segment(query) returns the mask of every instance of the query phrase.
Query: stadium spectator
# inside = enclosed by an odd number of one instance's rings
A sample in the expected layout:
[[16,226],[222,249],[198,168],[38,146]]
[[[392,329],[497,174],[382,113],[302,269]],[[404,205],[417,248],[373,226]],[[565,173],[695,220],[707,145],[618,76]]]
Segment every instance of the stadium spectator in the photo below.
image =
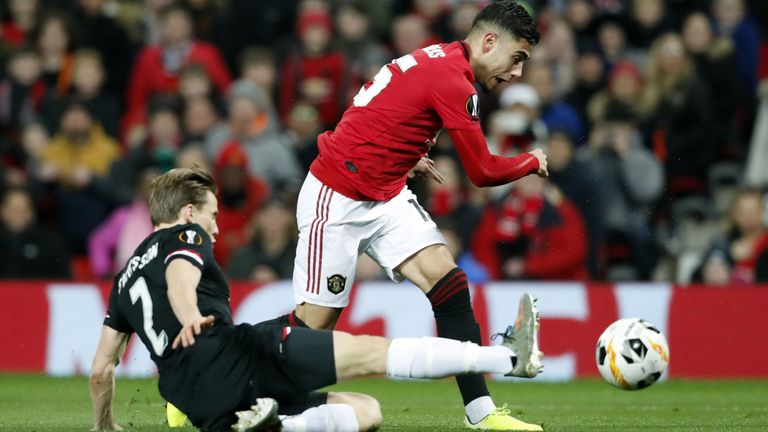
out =
[[712,12],[716,33],[722,36],[730,38],[736,48],[737,63],[740,74],[740,81],[745,94],[751,98],[756,92],[758,62],[759,54],[760,35],[757,27],[753,20],[747,15],[746,6],[743,0],[714,0],[712,4]]
[[0,85],[0,129],[4,138],[13,141],[21,125],[32,120],[39,111],[47,87],[42,77],[42,65],[40,57],[33,48],[27,46],[18,48],[12,53],[8,66],[8,73]]
[[290,112],[287,123],[286,138],[293,151],[303,173],[307,173],[312,162],[318,155],[317,137],[322,131],[322,125],[319,118],[319,114],[316,108],[310,104],[298,100]]
[[736,138],[736,116],[739,106],[745,99],[745,95],[739,80],[739,73],[733,66],[737,61],[734,45],[729,38],[713,35],[710,21],[704,13],[695,13],[688,16],[684,23],[682,35],[685,47],[695,64],[696,70],[706,84],[710,95],[717,98],[717,103],[710,103],[711,112],[710,116],[711,122],[712,139],[719,150],[719,155],[734,155],[733,142]]
[[[724,235],[714,240],[703,257],[701,265],[693,274],[693,280],[713,285],[736,285],[751,284],[755,282],[759,259],[768,249],[768,232],[765,225],[764,216],[765,207],[762,192],[758,189],[746,187],[738,192],[730,209],[728,230]],[[764,274],[763,268],[760,273]]]
[[[652,207],[660,197],[664,189],[664,174],[662,165],[642,143],[642,138],[636,124],[637,120],[632,108],[620,102],[612,102],[607,106],[604,119],[596,124],[589,138],[589,150],[591,169],[597,179],[597,192],[604,201],[604,215],[602,219],[605,225],[608,247],[628,246],[629,256],[613,260],[628,263],[633,267],[635,280],[649,280],[658,258],[651,221],[651,213]],[[615,257],[610,256],[606,258],[610,261]]]
[[409,14],[395,18],[392,23],[391,30],[394,57],[398,57],[408,54],[417,49],[425,47],[440,42],[440,39],[432,34],[428,24],[423,17],[415,14]]
[[438,155],[433,158],[437,170],[443,177],[443,183],[432,181],[426,181],[427,196],[424,206],[431,215],[444,220],[446,227],[452,228],[459,237],[458,241],[463,247],[457,252],[461,255],[465,246],[470,244],[475,229],[481,212],[477,205],[468,199],[469,195],[464,180],[464,174],[458,162],[453,156],[445,155]]
[[233,69],[238,66],[237,61],[240,56],[248,47],[255,46],[270,47],[274,54],[279,58],[285,54],[287,41],[293,32],[298,6],[298,1],[281,1],[255,2],[251,0],[231,0],[225,18],[227,31],[223,33],[223,50],[229,62]]
[[192,168],[196,166],[201,168],[207,172],[211,171],[210,163],[204,147],[201,143],[189,143],[179,151],[176,156],[175,168]]
[[588,109],[587,107],[592,97],[602,90],[606,81],[606,69],[596,43],[584,43],[579,48],[579,56],[577,60],[576,73],[576,81],[573,89],[565,98],[574,108],[585,125],[586,129],[591,129],[592,124],[587,114]]
[[554,79],[554,94],[559,97],[568,94],[573,88],[575,84],[578,53],[573,32],[564,20],[558,19],[549,24],[548,31],[542,36],[542,40],[539,44],[534,55],[537,61],[549,65]]
[[212,131],[206,144],[209,157],[215,158],[227,142],[236,141],[244,148],[248,157],[250,174],[264,179],[273,191],[283,188],[295,189],[299,185],[301,174],[298,164],[279,127],[270,117],[271,106],[267,97],[261,89],[249,81],[241,80],[233,84],[228,95],[229,122]]
[[135,186],[139,183],[140,173],[148,167],[153,167],[162,173],[174,167],[179,149],[182,143],[182,138],[178,115],[172,106],[164,104],[159,104],[150,108],[147,130],[144,135],[129,143],[125,155],[115,162],[111,167],[105,188],[114,204],[123,205],[132,201],[136,194]]
[[629,106],[638,116],[641,109],[639,103],[644,87],[644,78],[641,71],[632,62],[628,61],[622,61],[613,66],[608,77],[607,87],[595,94],[588,104],[587,109],[588,120],[593,125],[600,122],[604,119],[607,108],[611,103],[616,102]]
[[2,39],[8,43],[11,47],[19,47],[27,42],[30,35],[37,23],[39,12],[39,0],[9,0],[7,3],[10,14],[10,19],[4,21],[1,26],[2,32]]
[[55,131],[60,119],[61,113],[71,99],[75,99],[88,106],[95,119],[104,129],[107,134],[114,137],[118,137],[121,111],[121,105],[118,97],[104,88],[106,75],[100,54],[96,50],[84,49],[76,52],[73,56],[74,60],[72,76],[72,85],[66,95],[57,95],[55,91],[49,91],[42,103],[42,110],[41,115],[44,119],[49,131]]
[[489,146],[497,154],[509,156],[524,152],[536,147],[542,147],[546,142],[547,127],[539,116],[539,110],[541,106],[541,101],[538,94],[532,86],[524,83],[515,83],[505,88],[500,95],[499,102],[501,109],[491,114],[491,118],[489,122],[489,135],[487,139]]
[[152,45],[160,43],[163,37],[162,22],[163,11],[174,4],[174,0],[142,0],[142,6],[139,27],[132,32],[144,43],[141,45]]
[[626,18],[621,15],[608,14],[600,16],[595,22],[596,30],[596,40],[600,46],[604,61],[609,65],[609,67],[620,61],[629,59],[631,54],[627,39],[627,31],[628,23]]
[[108,202],[99,185],[108,172],[111,164],[119,155],[118,145],[112,138],[105,134],[101,126],[94,122],[93,116],[85,105],[74,101],[65,110],[62,116],[59,130],[41,154],[42,167],[39,173],[43,181],[49,182],[53,190],[58,225],[74,253],[84,253],[87,239],[91,231],[102,222],[107,213]]
[[755,268],[755,283],[759,283],[764,284],[768,283],[768,248],[757,257]]
[[363,59],[366,53],[370,50],[375,49],[378,44],[371,32],[370,20],[368,12],[364,3],[360,2],[349,2],[341,4],[335,15],[336,28],[338,29],[333,45],[335,49],[342,53],[350,63],[351,71],[359,77],[363,77]]
[[69,92],[74,69],[74,57],[72,53],[76,45],[73,34],[73,25],[69,16],[61,12],[56,11],[45,14],[40,20],[38,26],[33,33],[33,38],[40,55],[42,63],[43,77],[50,89],[57,98],[65,98]]
[[453,10],[449,18],[448,27],[449,32],[445,37],[445,41],[459,40],[465,38],[469,32],[475,18],[481,9],[477,2],[470,2],[464,1],[458,3]]
[[252,47],[243,51],[239,58],[239,78],[247,80],[260,87],[265,94],[271,99],[273,107],[277,98],[276,92],[277,84],[277,66],[275,56],[269,49],[260,47]]
[[265,202],[260,211],[254,215],[251,222],[252,230],[249,243],[238,250],[234,252],[228,267],[228,273],[231,278],[266,283],[281,279],[290,279],[293,271],[297,235],[293,210],[280,200],[273,198]]
[[594,39],[594,30],[595,8],[591,1],[587,0],[571,0],[566,3],[564,15],[565,19],[571,27],[574,33],[577,45],[581,45],[587,42],[592,42]]
[[105,88],[111,93],[117,96],[121,102],[136,49],[131,41],[125,28],[114,18],[105,13],[105,0],[79,0],[75,16],[76,23],[79,30],[81,46],[96,50],[104,61],[105,77]]
[[671,30],[670,25],[665,14],[665,4],[664,0],[633,0],[630,10],[630,22],[628,38],[629,42],[633,47],[648,50],[654,41],[663,34]]
[[658,159],[664,162],[668,181],[668,194],[676,196],[688,193],[701,193],[705,187],[703,180],[716,152],[715,145],[712,139],[710,109],[712,101],[705,84],[696,72],[694,64],[685,52],[681,38],[677,34],[669,33],[658,39],[652,47],[646,85],[640,101],[640,109],[644,119],[646,134]]
[[194,33],[200,40],[218,45],[221,41],[223,34],[226,33],[226,24],[223,17],[221,7],[221,2],[217,2],[212,0],[182,0],[181,4],[188,10],[192,18]]
[[42,167],[41,158],[42,154],[49,144],[50,140],[50,136],[46,128],[40,122],[29,122],[22,127],[20,134],[20,140],[25,159],[23,166],[20,167],[22,172],[22,179],[15,184],[20,185],[26,184],[30,186],[35,183],[39,176],[41,165]]
[[549,129],[555,125],[562,127],[567,127],[576,138],[578,142],[583,142],[585,137],[583,124],[576,110],[557,93],[556,85],[553,72],[550,66],[544,63],[538,62],[531,62],[526,68],[524,75],[526,82],[532,86],[538,95],[540,101],[539,112],[539,117]]
[[100,278],[110,278],[122,269],[142,240],[154,231],[150,216],[148,206],[148,199],[152,180],[158,176],[158,170],[149,166],[138,175],[138,183],[135,188],[136,194],[132,202],[113,211],[105,221],[91,233],[88,242],[88,254],[91,268],[94,275]]
[[513,188],[500,201],[491,203],[485,208],[472,242],[472,250],[476,258],[486,269],[493,279],[584,280],[588,278],[586,234],[582,218],[577,208],[565,199],[560,191],[544,179],[534,176],[528,176],[515,182]]
[[219,154],[214,167],[214,175],[219,188],[217,196],[219,201],[219,211],[217,222],[221,230],[214,253],[217,261],[226,267],[232,252],[246,243],[248,223],[261,206],[269,191],[267,185],[258,178],[251,176],[248,171],[248,162],[246,153],[237,142],[233,142],[226,145]]
[[604,274],[604,266],[602,250],[605,240],[605,198],[600,191],[601,186],[593,170],[592,162],[584,155],[583,148],[577,148],[573,137],[567,129],[560,129],[556,127],[549,135],[547,146],[550,181],[562,191],[565,197],[577,207],[584,221],[587,232],[588,250],[588,263],[590,274],[593,278],[601,278]]
[[12,188],[5,191],[0,204],[0,242],[3,246],[0,250],[0,278],[7,279],[21,279],[38,278],[61,279],[70,277],[69,262],[69,253],[58,234],[37,223],[36,218],[36,212],[31,195],[28,191],[20,188]]
[[231,80],[228,70],[216,47],[193,38],[191,19],[189,13],[183,8],[172,6],[162,10],[161,15],[162,35],[158,44],[146,47],[140,53],[134,64],[127,93],[128,117],[132,118],[141,113],[152,95],[159,93],[168,93],[175,94],[179,89],[179,75],[185,65],[195,63],[199,64],[205,68],[211,80],[222,94],[226,92]]
[[[468,281],[472,283],[486,283],[491,279],[489,273],[483,265],[476,260],[471,250],[465,247],[465,239],[470,240],[458,226],[453,218],[439,217],[435,217],[435,223],[440,230],[446,241],[446,246],[456,262],[463,269],[467,276]],[[376,266],[381,274],[381,268]]]
[[350,100],[350,89],[355,87],[350,81],[350,69],[342,53],[331,48],[331,39],[333,35],[333,24],[330,16],[325,12],[317,10],[304,11],[299,17],[296,24],[300,47],[288,55],[283,63],[280,78],[280,90],[279,109],[280,117],[285,123],[289,111],[295,100],[304,99],[316,106],[320,114],[320,118],[325,126],[335,125]]
[[210,138],[210,134],[221,124],[222,120],[219,111],[212,101],[207,97],[195,97],[187,100],[184,105],[182,115],[182,119],[184,135],[184,143],[195,142],[205,142]]
[[449,28],[450,8],[447,0],[413,0],[412,3],[411,13],[423,19],[427,25],[430,33],[437,38],[435,43],[448,40],[452,36]]

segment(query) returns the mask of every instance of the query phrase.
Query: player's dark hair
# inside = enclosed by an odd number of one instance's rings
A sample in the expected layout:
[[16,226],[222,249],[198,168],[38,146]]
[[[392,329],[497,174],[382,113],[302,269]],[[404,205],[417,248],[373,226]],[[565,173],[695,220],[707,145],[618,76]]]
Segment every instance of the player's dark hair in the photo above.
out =
[[162,223],[172,223],[178,219],[179,212],[185,205],[192,204],[198,208],[203,206],[208,200],[207,192],[216,193],[216,186],[213,178],[210,173],[195,164],[192,168],[179,168],[171,170],[153,180],[149,200],[149,210],[152,222],[156,226]]
[[533,19],[523,6],[514,1],[508,0],[497,0],[492,2],[477,15],[472,26],[472,31],[483,24],[490,24],[498,27],[508,32],[514,37],[528,41],[531,45],[535,45],[539,42],[540,36]]

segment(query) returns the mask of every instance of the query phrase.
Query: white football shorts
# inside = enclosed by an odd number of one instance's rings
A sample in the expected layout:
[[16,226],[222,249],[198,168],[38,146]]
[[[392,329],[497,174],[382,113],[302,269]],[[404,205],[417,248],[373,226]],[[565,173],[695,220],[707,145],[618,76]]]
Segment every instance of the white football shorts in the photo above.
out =
[[297,218],[299,234],[293,277],[293,290],[297,304],[306,303],[329,307],[346,307],[349,303],[350,290],[354,281],[357,259],[362,253],[366,253],[383,268],[393,281],[400,282],[405,278],[393,270],[418,251],[435,244],[445,244],[445,240],[434,222],[418,202],[416,196],[406,187],[396,196],[387,202],[373,201],[356,201],[330,189],[309,172],[300,192],[297,205]]

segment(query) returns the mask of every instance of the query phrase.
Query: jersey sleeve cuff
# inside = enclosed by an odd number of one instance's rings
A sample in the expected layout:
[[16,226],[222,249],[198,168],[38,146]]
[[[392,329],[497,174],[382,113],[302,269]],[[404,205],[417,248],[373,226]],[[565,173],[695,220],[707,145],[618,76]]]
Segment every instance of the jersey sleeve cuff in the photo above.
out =
[[172,260],[177,259],[182,259],[186,260],[195,266],[201,269],[204,267],[204,262],[202,254],[197,251],[189,249],[180,249],[169,253],[164,260],[164,265],[167,266]]

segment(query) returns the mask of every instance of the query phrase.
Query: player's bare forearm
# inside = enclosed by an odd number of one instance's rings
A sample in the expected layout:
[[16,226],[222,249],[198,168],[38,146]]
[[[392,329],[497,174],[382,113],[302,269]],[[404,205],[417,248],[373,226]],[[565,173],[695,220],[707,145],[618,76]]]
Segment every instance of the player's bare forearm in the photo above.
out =
[[542,176],[546,176],[546,157],[541,150],[536,150],[509,158],[493,155],[488,151],[487,144],[483,133],[479,130],[448,130],[460,157],[463,166],[473,184],[480,187],[495,186],[511,182],[530,174],[537,173]]
[[112,429],[114,424],[112,412],[112,404],[114,393],[115,384],[114,377],[114,368],[110,371],[104,371],[98,374],[91,374],[89,381],[90,385],[90,394],[92,402],[94,421],[94,430],[108,430]]
[[112,412],[112,404],[115,387],[114,372],[127,343],[129,335],[117,331],[107,326],[103,326],[102,331],[92,365],[89,381],[90,393],[94,418],[94,430],[122,430],[119,426],[114,423]]
[[168,298],[175,316],[182,325],[182,329],[174,340],[171,348],[186,347],[195,344],[195,336],[199,335],[203,329],[212,326],[214,321],[213,316],[203,317],[197,305],[196,289],[200,281],[202,273],[197,267],[182,259],[175,259],[167,266],[165,275],[168,291]]

